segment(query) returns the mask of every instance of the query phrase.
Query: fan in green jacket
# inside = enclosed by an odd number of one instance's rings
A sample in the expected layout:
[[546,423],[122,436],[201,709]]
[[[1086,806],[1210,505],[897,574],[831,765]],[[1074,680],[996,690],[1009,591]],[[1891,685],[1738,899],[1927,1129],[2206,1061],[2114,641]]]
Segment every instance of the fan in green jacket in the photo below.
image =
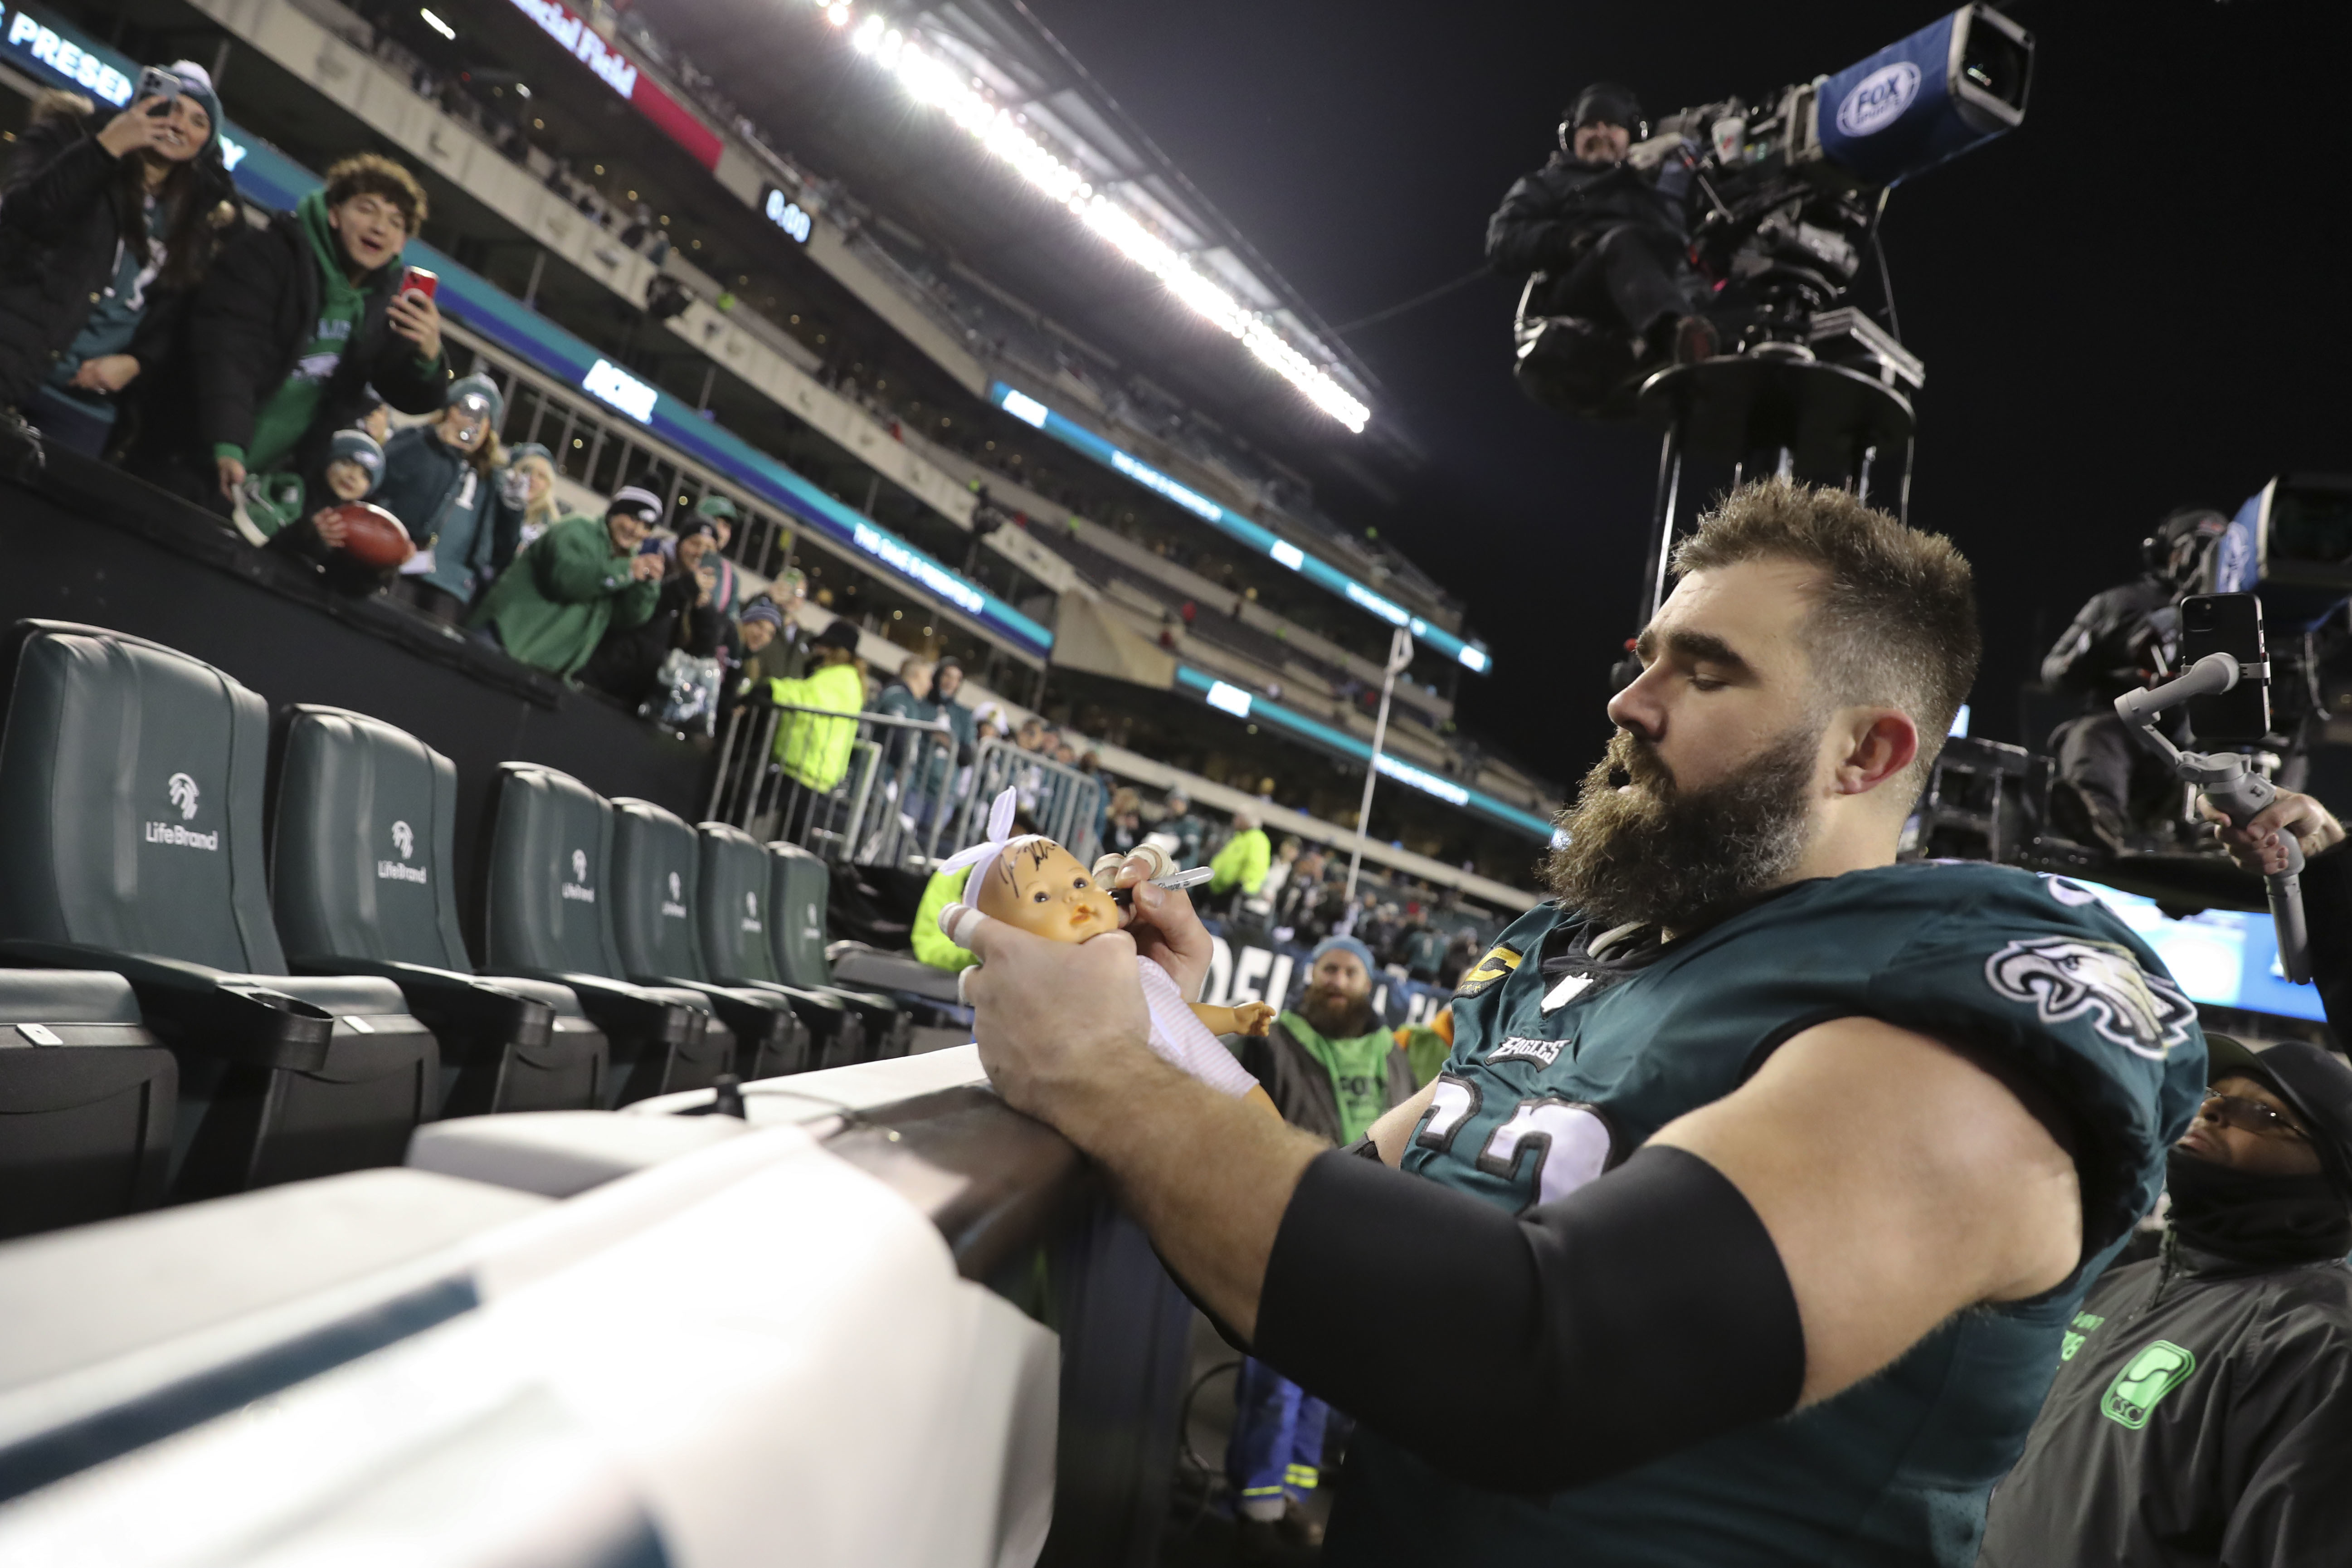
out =
[[810,673],[797,679],[777,679],[768,683],[771,700],[792,709],[814,709],[853,716],[848,720],[836,720],[804,711],[786,710],[779,716],[773,756],[787,776],[804,787],[824,793],[837,786],[847,771],[858,728],[854,717],[865,708],[866,680],[856,663],[857,631],[846,618],[837,618],[813,640]]
[[644,489],[629,485],[615,493],[602,522],[577,514],[554,524],[499,576],[468,619],[471,626],[490,628],[508,653],[525,663],[568,678],[585,664],[608,629],[634,627],[650,616],[658,600],[663,560],[658,554],[635,555],[635,549],[663,513],[661,498]]

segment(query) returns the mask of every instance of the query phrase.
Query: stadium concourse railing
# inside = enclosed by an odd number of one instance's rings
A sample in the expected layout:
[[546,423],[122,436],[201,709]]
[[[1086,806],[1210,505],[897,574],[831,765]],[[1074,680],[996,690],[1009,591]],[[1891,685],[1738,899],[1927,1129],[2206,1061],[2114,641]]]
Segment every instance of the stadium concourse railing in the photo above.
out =
[[[981,742],[968,763],[961,759],[955,734],[944,722],[770,702],[750,702],[735,710],[722,731],[705,819],[729,823],[764,841],[786,840],[837,864],[919,869],[984,837],[988,805],[1010,786],[1038,829],[1087,861],[1096,854],[1106,796],[1101,780],[996,738]],[[817,782],[837,760],[842,769],[830,784]],[[834,752],[848,733],[845,759]]]

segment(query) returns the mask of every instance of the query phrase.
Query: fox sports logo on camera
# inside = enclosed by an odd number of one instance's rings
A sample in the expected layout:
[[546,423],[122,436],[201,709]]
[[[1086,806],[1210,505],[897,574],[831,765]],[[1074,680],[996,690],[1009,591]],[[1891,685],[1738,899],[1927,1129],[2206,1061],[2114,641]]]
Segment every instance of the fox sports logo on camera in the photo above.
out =
[[1845,135],[1858,137],[1873,134],[1896,121],[1916,98],[1923,77],[1917,65],[1906,60],[1894,62],[1868,75],[1849,91],[1836,111],[1836,126]]

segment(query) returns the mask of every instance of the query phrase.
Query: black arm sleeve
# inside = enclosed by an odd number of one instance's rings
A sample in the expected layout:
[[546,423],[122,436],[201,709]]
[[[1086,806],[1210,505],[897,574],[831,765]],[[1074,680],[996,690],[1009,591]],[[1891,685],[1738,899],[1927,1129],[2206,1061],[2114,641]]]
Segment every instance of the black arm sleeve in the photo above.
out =
[[[1775,1247],[1745,1197],[1706,1162],[1678,1149],[1651,1148],[1568,1197],[1516,1217],[1476,1199],[1334,1150],[1311,1163],[1285,1214],[1267,1269],[1255,1327],[1255,1354],[1288,1377],[1448,1476],[1490,1489],[1545,1492],[1622,1473],[1746,1425],[1778,1417],[1796,1405],[1806,1362],[1796,1303]],[[1443,1348],[1425,1364],[1400,1366],[1392,1351],[1399,1321],[1429,1326]]]

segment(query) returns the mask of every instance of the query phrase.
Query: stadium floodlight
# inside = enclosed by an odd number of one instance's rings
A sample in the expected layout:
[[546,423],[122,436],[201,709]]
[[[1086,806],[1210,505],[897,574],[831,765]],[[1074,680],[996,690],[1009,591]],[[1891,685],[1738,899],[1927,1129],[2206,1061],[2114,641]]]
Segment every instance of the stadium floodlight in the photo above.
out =
[[[1012,113],[991,101],[959,68],[922,47],[918,39],[869,13],[851,36],[856,49],[892,74],[914,100],[938,109],[1039,191],[1066,208],[1113,247],[1160,279],[1179,300],[1236,339],[1258,359],[1300,391],[1312,405],[1356,434],[1367,427],[1370,410],[1270,323],[1195,268],[1191,260],[1023,126]],[[847,6],[835,0],[825,9],[836,26],[846,21]]]

